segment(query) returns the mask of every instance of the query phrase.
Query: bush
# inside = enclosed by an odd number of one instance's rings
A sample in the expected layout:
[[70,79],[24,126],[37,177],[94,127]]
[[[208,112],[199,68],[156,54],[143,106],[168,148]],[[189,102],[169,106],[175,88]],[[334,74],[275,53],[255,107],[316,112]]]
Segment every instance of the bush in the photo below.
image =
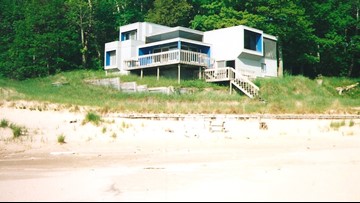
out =
[[2,119],[0,123],[0,127],[3,128],[4,128],[8,127],[8,121],[4,119]]
[[11,124],[10,127],[12,129],[13,133],[13,137],[16,138],[20,137],[24,132],[23,128],[15,124]]
[[88,112],[83,122],[83,124],[88,123],[86,122],[91,122],[96,125],[100,125],[99,124],[101,121],[101,117],[95,113],[93,112]]
[[57,139],[58,143],[62,144],[67,143],[65,141],[65,137],[62,133],[61,135],[58,135]]

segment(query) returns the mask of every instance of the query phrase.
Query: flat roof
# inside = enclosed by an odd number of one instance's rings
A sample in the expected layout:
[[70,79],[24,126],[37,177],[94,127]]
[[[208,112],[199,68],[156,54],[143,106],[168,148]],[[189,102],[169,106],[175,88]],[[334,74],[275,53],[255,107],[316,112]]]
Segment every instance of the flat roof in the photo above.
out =
[[160,32],[146,37],[146,43],[151,43],[160,41],[167,40],[175,38],[181,38],[193,40],[202,42],[203,36],[203,32],[187,28],[179,26],[177,27],[171,28],[165,31]]

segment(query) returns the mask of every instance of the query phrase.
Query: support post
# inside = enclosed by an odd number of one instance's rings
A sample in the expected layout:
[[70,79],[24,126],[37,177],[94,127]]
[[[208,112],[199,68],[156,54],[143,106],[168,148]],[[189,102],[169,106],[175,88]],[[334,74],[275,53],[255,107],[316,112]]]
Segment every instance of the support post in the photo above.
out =
[[199,71],[198,76],[200,81],[202,79],[201,76],[201,67],[199,67]]
[[140,76],[141,79],[143,79],[143,69],[141,69]]
[[178,84],[180,84],[180,77],[181,73],[180,70],[181,66],[182,65],[178,64]]
[[159,81],[160,70],[158,66],[157,69],[157,81]]
[[232,93],[232,84],[231,79],[229,83],[230,83],[230,96]]

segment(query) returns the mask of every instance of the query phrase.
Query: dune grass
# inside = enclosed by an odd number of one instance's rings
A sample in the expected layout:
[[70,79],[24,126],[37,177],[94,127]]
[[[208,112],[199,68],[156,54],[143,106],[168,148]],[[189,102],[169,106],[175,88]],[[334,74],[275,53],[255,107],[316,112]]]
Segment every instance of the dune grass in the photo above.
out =
[[[176,79],[161,78],[157,81],[156,77],[147,76],[142,79],[134,75],[123,76],[105,75],[104,71],[95,71],[79,70],[81,71],[64,72],[48,77],[17,81],[0,78],[0,90],[8,93],[0,95],[0,99],[13,100],[25,100],[94,107],[107,112],[140,113],[210,113],[233,114],[256,113],[337,113],[360,113],[360,86],[340,95],[334,87],[350,85],[360,80],[359,79],[323,77],[323,82],[320,86],[316,81],[302,76],[285,76],[281,78],[261,78],[254,81],[260,88],[260,95],[265,102],[255,99],[251,99],[238,91],[230,95],[228,84],[220,84],[208,83],[202,80],[181,81],[179,85]],[[168,95],[159,93],[130,93],[120,92],[114,89],[87,84],[83,80],[90,79],[105,78],[108,77],[120,77],[121,82],[135,81],[139,85],[145,84],[149,87],[161,87],[172,86],[176,89],[185,87],[194,89],[193,93]],[[63,86],[53,86],[54,82],[63,82]]]

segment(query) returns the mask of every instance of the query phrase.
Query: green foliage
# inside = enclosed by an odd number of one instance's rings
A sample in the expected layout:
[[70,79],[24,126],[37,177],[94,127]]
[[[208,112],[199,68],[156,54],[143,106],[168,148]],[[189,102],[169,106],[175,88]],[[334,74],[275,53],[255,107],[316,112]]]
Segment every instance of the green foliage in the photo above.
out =
[[360,47],[359,24],[359,0],[340,1],[336,0],[321,1],[317,0],[302,1],[296,0],[250,0],[246,1],[232,0],[141,0],[113,0],[109,1],[61,0],[46,1],[40,0],[25,1],[15,0],[2,0],[0,4],[0,75],[20,80],[37,77],[42,77],[55,74],[60,72],[82,68],[99,70],[103,70],[104,43],[118,39],[119,26],[137,22],[148,21],[165,25],[189,27],[204,31],[238,25],[245,25],[256,28],[278,37],[279,53],[283,59],[285,71],[295,75],[300,74],[313,78],[320,74],[327,76],[337,76],[360,77]]
[[0,123],[0,127],[3,128],[4,128],[8,127],[9,123],[8,122],[6,119],[2,119]]
[[57,141],[59,144],[63,144],[66,143],[65,140],[65,136],[62,134],[57,136]]
[[88,112],[85,117],[84,122],[83,120],[83,124],[90,122],[96,125],[100,125],[99,124],[101,121],[101,117],[97,114],[93,112]]
[[26,133],[26,129],[25,128],[12,123],[11,125],[10,123],[10,128],[12,129],[13,133],[13,138],[17,138]]
[[136,0],[117,0],[115,4],[117,5],[111,8],[116,10],[113,12],[115,15],[116,21],[116,25],[124,25],[137,22],[143,22],[147,13],[153,6],[153,0],[140,0],[142,1]]
[[344,120],[339,122],[333,121],[330,123],[330,127],[337,130],[338,129],[343,126],[345,126],[345,121]]
[[[130,81],[136,81],[139,85],[148,83],[153,87],[173,86],[176,93],[168,95],[144,92],[132,93],[120,92],[114,89],[87,84],[83,80],[101,78],[105,78],[104,71],[90,71],[82,70],[56,74],[56,75],[43,78],[30,79],[23,81],[17,81],[0,78],[0,86],[13,90],[18,93],[9,96],[7,100],[36,100],[74,106],[87,106],[100,111],[106,107],[106,112],[139,113],[225,113],[229,114],[250,113],[352,113],[359,113],[354,107],[360,107],[360,88],[356,87],[339,95],[335,88],[339,86],[344,86],[356,83],[357,79],[344,78],[322,77],[323,82],[320,86],[316,81],[303,76],[296,76],[286,75],[282,78],[259,78],[255,82],[260,88],[260,96],[266,101],[265,103],[247,98],[243,93],[239,92],[229,95],[228,83],[223,85],[210,83],[199,80],[182,81],[179,85],[176,79],[161,79],[157,82],[156,77],[146,77],[142,79],[132,75],[120,77],[121,82]],[[69,82],[69,84],[57,87],[51,84],[61,80]],[[190,88],[191,92],[183,94],[177,91],[184,87]],[[84,118],[84,123],[90,120],[98,120],[92,118],[88,119]]]
[[189,15],[189,13],[191,13],[192,6],[185,0],[155,0],[154,3],[154,8],[149,10],[145,18],[146,21],[156,23],[173,27],[179,26],[183,26],[188,27],[188,23],[191,19]]
[[359,90],[354,90],[354,97],[351,92],[343,95],[339,95],[335,88],[339,85],[340,86],[356,81],[349,79],[346,81],[340,79],[323,77],[323,82],[321,86],[314,80],[312,80],[303,76],[286,76],[282,78],[263,78],[257,79],[256,83],[260,85],[260,96],[267,101],[266,107],[262,110],[266,112],[281,113],[287,111],[293,113],[318,113],[341,112],[352,111],[347,107],[355,107],[360,105],[360,101],[357,99],[360,94]]
[[349,125],[349,127],[353,127],[355,124],[356,123],[352,120],[350,120]]

